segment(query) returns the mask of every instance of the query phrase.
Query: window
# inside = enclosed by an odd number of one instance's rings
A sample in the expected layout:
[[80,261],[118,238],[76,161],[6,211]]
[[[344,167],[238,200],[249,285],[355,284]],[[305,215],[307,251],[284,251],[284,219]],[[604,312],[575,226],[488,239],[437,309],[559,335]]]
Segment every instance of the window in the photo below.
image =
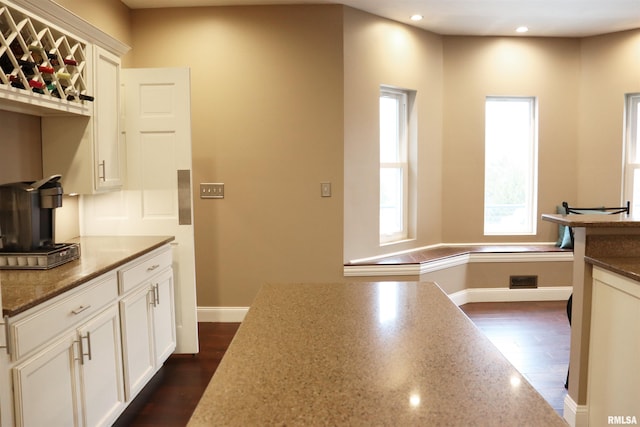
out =
[[487,97],[485,108],[485,166],[484,235],[531,235],[536,233],[537,191],[537,109],[535,97]]
[[380,243],[388,243],[406,239],[408,235],[408,200],[409,172],[408,149],[409,142],[408,128],[408,92],[389,88],[383,86],[380,91],[379,103],[380,113],[380,210],[379,214],[380,230]]
[[624,199],[631,201],[631,208],[632,212],[637,212],[640,207],[640,107],[640,94],[630,94],[626,96],[625,121],[625,152],[624,193]]

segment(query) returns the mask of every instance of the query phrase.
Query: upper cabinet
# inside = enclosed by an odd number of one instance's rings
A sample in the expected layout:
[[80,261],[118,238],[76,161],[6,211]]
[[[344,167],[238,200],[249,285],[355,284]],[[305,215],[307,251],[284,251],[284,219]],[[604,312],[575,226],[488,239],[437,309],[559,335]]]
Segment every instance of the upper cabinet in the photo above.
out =
[[57,174],[62,175],[61,182],[65,193],[89,194],[120,189],[124,181],[124,136],[119,122],[120,108],[120,58],[98,46],[93,46],[91,54],[93,66],[88,80],[93,82],[96,94],[91,117],[75,116],[54,117],[56,116],[43,117],[41,122],[42,136],[43,170],[45,176]]
[[0,109],[41,116],[43,163],[43,174],[62,174],[61,182],[65,193],[90,194],[122,188],[124,179],[124,139],[120,124],[120,58],[130,48],[52,1],[46,0],[0,0]]

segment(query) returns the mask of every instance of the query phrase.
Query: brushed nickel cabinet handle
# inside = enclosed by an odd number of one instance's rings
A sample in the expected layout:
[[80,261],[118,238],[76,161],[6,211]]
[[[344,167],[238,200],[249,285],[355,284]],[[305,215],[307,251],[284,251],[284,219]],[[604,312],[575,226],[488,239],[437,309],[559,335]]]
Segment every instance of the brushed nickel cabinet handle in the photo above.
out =
[[104,160],[97,165],[99,166],[97,167],[102,168],[102,174],[101,176],[99,173],[98,178],[104,182],[105,180],[106,182],[106,161]]
[[71,311],[73,313],[71,314],[77,315],[83,312],[91,307],[91,305],[87,305],[85,306],[81,306]]
[[147,268],[148,273],[149,272],[154,270],[158,268],[159,268],[160,265],[159,264],[155,264],[152,266]]

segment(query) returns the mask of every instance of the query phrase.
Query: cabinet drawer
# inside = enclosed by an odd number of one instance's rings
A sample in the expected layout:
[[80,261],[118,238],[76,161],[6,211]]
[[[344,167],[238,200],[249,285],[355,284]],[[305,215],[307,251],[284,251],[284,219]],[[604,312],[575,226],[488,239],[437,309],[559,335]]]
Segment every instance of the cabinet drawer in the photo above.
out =
[[43,308],[37,310],[11,324],[15,353],[14,357],[18,359],[82,321],[88,318],[113,301],[117,298],[117,278],[115,272],[106,274],[83,285],[81,289],[69,291],[69,295],[62,298]]
[[139,260],[137,260],[125,266],[119,270],[119,281],[120,293],[123,294],[133,289],[166,268],[172,266],[172,252],[170,247],[166,246],[158,251],[151,254]]

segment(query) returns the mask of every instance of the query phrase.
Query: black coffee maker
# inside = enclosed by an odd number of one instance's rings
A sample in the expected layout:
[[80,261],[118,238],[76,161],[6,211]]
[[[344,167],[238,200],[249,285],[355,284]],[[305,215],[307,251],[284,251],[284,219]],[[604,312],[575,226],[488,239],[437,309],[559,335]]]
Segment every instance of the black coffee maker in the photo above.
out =
[[31,252],[53,247],[55,243],[55,218],[54,209],[62,206],[63,189],[59,181],[61,175],[54,175],[35,182],[19,182],[0,185],[0,251],[7,252]]

